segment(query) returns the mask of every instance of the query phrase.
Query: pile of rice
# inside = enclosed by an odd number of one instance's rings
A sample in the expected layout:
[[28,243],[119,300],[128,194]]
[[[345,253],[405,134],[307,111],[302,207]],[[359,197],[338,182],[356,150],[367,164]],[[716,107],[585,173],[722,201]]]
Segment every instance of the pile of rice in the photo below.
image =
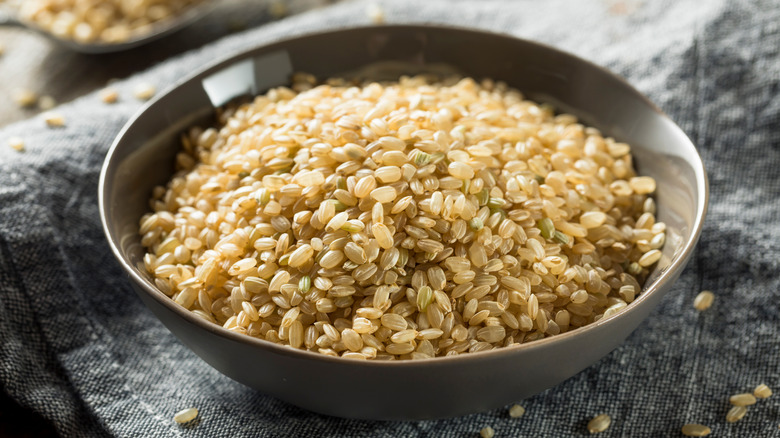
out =
[[74,40],[81,43],[99,43],[114,44],[123,42],[152,32],[155,25],[159,22],[171,19],[189,7],[203,0],[26,0],[17,0],[20,6],[19,15],[22,19],[60,38]]
[[143,261],[159,289],[197,316],[235,332],[296,348],[333,356],[362,359],[417,359],[463,354],[529,342],[572,330],[619,312],[637,297],[650,267],[660,259],[666,227],[655,220],[654,179],[635,175],[629,145],[602,136],[598,130],[578,124],[576,118],[524,99],[521,93],[500,82],[462,78],[401,77],[398,82],[356,84],[336,78],[318,86],[310,75],[297,74],[291,88],[278,87],[248,103],[220,111],[217,128],[193,128],[182,138],[183,150],[177,157],[177,172],[167,186],[155,188],[150,212],[140,222],[143,245],[149,250]]

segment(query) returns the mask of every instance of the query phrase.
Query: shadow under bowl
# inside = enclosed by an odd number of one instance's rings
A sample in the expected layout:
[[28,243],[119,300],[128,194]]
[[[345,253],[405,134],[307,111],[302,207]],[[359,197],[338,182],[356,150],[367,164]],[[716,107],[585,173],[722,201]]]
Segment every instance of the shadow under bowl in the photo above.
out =
[[[699,236],[707,205],[708,191],[705,170],[693,144],[669,118],[622,79],[593,64],[550,47],[504,35],[447,27],[419,26],[378,26],[340,30],[295,38],[254,48],[207,68],[156,97],[125,126],[108,153],[100,178],[99,195],[101,218],[109,244],[141,299],[184,344],[221,373],[260,391],[312,411],[342,417],[367,419],[410,420],[449,417],[492,409],[534,395],[569,378],[614,350],[648,315],[682,272]],[[656,178],[657,219],[667,224],[667,237],[662,256],[637,299],[620,313],[575,330],[519,346],[457,356],[415,361],[355,361],[298,350],[228,331],[185,310],[157,289],[143,266],[138,222],[147,209],[152,188],[170,180],[181,132],[195,124],[205,125],[214,122],[214,109],[239,96],[260,94],[272,86],[288,84],[292,72],[304,71],[324,79],[362,70],[364,74],[377,76],[445,69],[473,77],[504,81],[533,100],[552,104],[559,111],[571,113],[610,136],[631,144],[639,173]]]

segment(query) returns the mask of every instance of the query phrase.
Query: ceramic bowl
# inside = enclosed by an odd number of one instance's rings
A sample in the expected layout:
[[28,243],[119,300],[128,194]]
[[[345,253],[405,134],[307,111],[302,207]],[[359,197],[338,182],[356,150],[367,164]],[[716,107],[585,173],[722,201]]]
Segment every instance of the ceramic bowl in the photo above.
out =
[[[706,172],[693,144],[675,123],[621,78],[589,62],[547,46],[509,36],[456,28],[425,26],[373,26],[308,35],[254,48],[200,71],[154,99],[129,121],[110,149],[101,174],[99,192],[101,218],[109,244],[139,296],[181,342],[222,373],[257,390],[312,411],[342,417],[369,419],[405,420],[449,417],[496,408],[541,392],[578,373],[615,349],[653,310],[680,275],[701,232],[708,196]],[[632,145],[639,173],[656,178],[657,218],[668,226],[663,255],[637,299],[620,313],[575,330],[520,346],[458,356],[411,361],[356,361],[297,350],[229,331],[203,320],[179,306],[156,288],[142,265],[143,250],[138,233],[139,218],[147,211],[152,187],[169,181],[181,132],[193,125],[213,122],[214,109],[240,96],[258,94],[271,87],[288,83],[292,72],[305,71],[322,78],[340,76],[360,71],[379,76],[446,69],[474,77],[499,79],[522,91],[528,98],[554,105],[557,110],[576,114],[585,124],[599,128],[605,134]]]

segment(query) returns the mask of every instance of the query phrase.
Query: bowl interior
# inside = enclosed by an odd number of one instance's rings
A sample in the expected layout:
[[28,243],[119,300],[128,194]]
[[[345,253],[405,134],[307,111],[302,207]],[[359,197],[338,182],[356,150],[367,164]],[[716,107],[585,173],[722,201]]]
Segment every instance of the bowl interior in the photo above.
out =
[[[255,95],[275,86],[288,84],[292,72],[309,72],[320,78],[343,76],[385,79],[423,72],[452,72],[479,78],[491,78],[504,81],[533,100],[552,104],[558,112],[567,112],[578,116],[584,124],[596,127],[606,134],[632,145],[638,173],[655,177],[657,183],[658,219],[668,225],[670,238],[664,248],[664,256],[645,285],[647,289],[695,239],[706,208],[706,178],[700,158],[685,134],[655,107],[627,84],[599,67],[549,47],[504,36],[460,29],[405,26],[389,26],[382,28],[361,28],[300,38],[254,50],[219,64],[191,78],[154,100],[124,129],[106,161],[101,189],[101,199],[109,239],[116,242],[122,258],[137,266],[143,254],[137,234],[138,220],[147,210],[152,187],[167,182],[172,173],[174,157],[179,148],[179,134],[192,125],[207,125],[213,122],[214,109],[238,97]],[[134,268],[139,276],[146,278],[145,270]]]

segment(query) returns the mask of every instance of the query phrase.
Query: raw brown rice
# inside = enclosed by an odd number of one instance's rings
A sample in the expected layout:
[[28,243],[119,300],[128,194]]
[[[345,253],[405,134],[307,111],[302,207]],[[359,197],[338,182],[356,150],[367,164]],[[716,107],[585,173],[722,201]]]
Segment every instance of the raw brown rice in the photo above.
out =
[[733,406],[727,413],[726,418],[727,422],[731,423],[736,422],[740,420],[745,416],[747,412],[747,408],[744,406]]
[[593,434],[602,432],[606,430],[610,426],[611,422],[611,417],[606,414],[600,414],[589,421],[587,427],[589,433]]
[[735,406],[747,406],[752,405],[756,403],[756,398],[753,394],[749,393],[742,393],[733,395],[729,399],[730,403]]
[[702,437],[707,436],[711,434],[711,429],[707,426],[699,424],[691,423],[692,424],[687,424],[683,426],[681,432],[686,436],[698,437]]
[[366,12],[368,17],[373,24],[383,24],[385,21],[385,13],[383,8],[379,4],[375,3],[370,3],[367,8]]
[[134,87],[133,91],[133,95],[138,99],[143,101],[148,100],[152,98],[156,92],[156,87],[150,84],[146,83],[139,83]]
[[710,291],[704,291],[700,292],[695,298],[693,304],[694,308],[700,311],[706,310],[711,307],[714,301],[714,294]]
[[773,393],[771,389],[765,384],[760,384],[754,389],[753,394],[756,398],[762,399],[769,398]]
[[455,78],[439,81],[422,76],[401,78],[398,82],[353,84],[337,78],[317,87],[309,75],[297,75],[291,88],[278,87],[246,104],[221,109],[218,128],[193,128],[182,137],[183,151],[176,158],[178,170],[169,185],[153,190],[152,209],[140,222],[145,264],[161,291],[200,317],[235,332],[324,354],[361,359],[415,359],[469,353],[529,342],[572,330],[621,311],[638,295],[649,269],[659,260],[665,227],[654,219],[655,205],[648,196],[656,182],[635,174],[629,147],[578,123],[572,115],[555,115],[550,107],[533,103],[502,83]]
[[48,127],[58,128],[59,127],[64,127],[66,123],[65,118],[61,114],[54,112],[47,112],[43,114],[43,116],[45,122]]
[[492,427],[488,426],[484,426],[480,431],[480,436],[483,438],[493,438],[495,435],[495,431]]
[[69,39],[84,43],[121,43],[135,37],[150,33],[156,23],[169,19],[199,0],[160,0],[128,2],[121,0],[110,0],[98,2],[91,0],[26,0],[20,4],[19,15],[23,20],[49,32],[60,38]]
[[118,91],[116,89],[109,87],[102,89],[99,93],[100,97],[103,102],[107,104],[112,104],[117,102],[119,97]]
[[195,408],[188,408],[177,412],[174,416],[174,420],[176,423],[183,424],[190,422],[196,419],[198,415],[198,410]]
[[25,149],[25,145],[24,140],[20,137],[11,137],[8,141],[8,145],[15,150],[19,152],[23,152]]
[[517,418],[522,417],[525,413],[525,408],[518,404],[514,404],[516,405],[511,406],[509,410],[509,416],[513,418]]

